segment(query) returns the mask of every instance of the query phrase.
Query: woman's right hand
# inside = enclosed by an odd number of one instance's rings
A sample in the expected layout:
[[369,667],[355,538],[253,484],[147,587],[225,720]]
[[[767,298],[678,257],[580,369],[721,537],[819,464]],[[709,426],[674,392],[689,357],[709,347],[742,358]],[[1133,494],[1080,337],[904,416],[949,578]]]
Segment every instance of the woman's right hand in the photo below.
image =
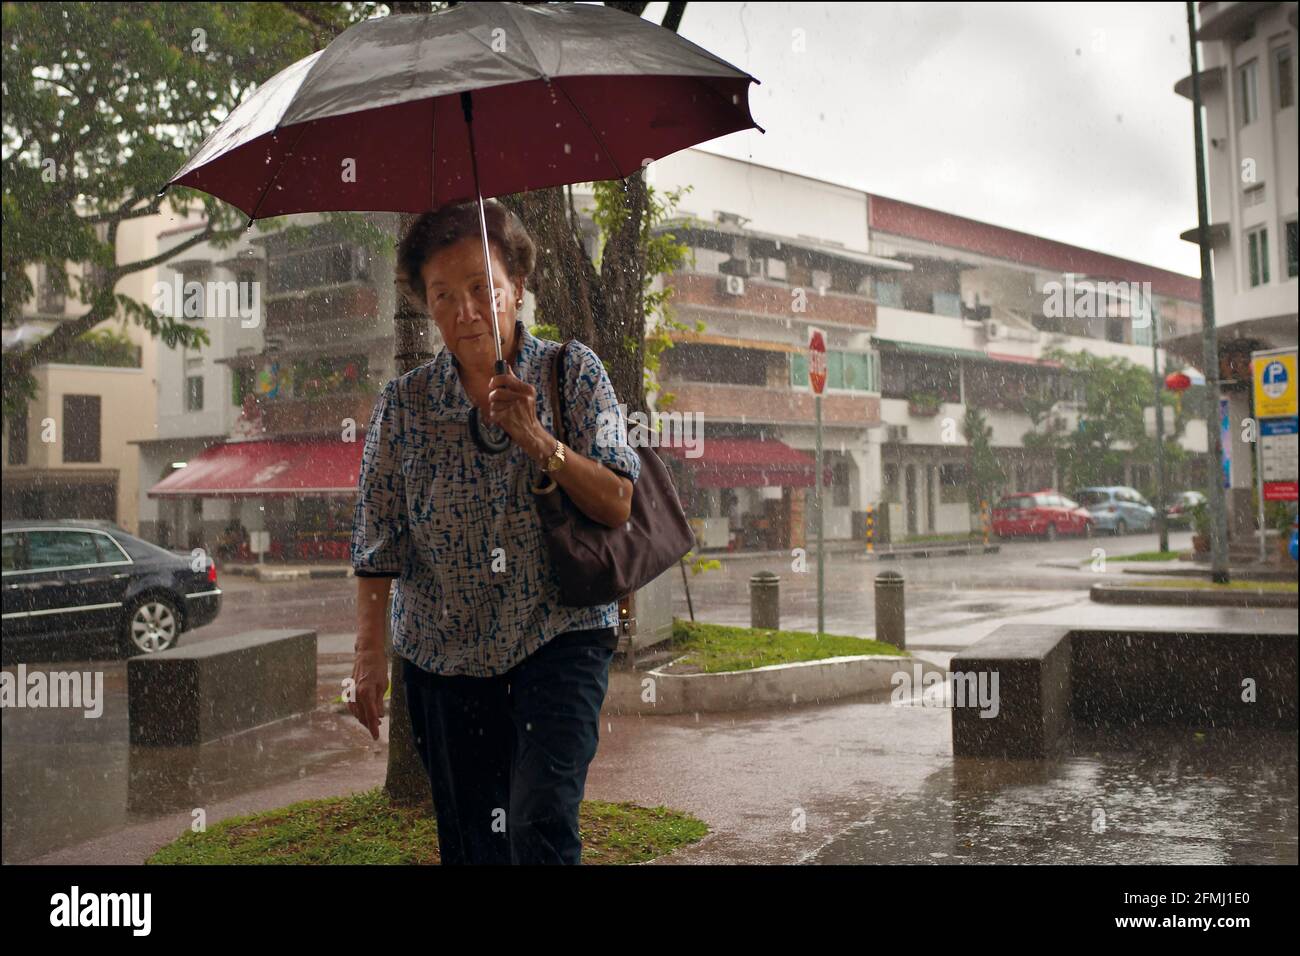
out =
[[378,740],[380,723],[384,715],[384,699],[389,683],[389,671],[388,662],[384,649],[380,647],[362,647],[356,651],[352,675],[354,700],[347,703],[349,710],[370,732],[373,739]]

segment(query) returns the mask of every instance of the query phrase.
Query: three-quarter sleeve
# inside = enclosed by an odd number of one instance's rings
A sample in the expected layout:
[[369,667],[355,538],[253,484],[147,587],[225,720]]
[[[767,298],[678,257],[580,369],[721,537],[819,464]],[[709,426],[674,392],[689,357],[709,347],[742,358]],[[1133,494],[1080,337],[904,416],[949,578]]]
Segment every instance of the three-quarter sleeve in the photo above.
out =
[[402,572],[408,545],[405,489],[401,463],[403,440],[398,414],[400,410],[396,379],[385,387],[376,403],[366,432],[358,480],[358,500],[355,511],[350,553],[354,574],[361,577],[399,577]]
[[600,359],[591,348],[575,340],[569,343],[566,358],[565,395],[566,423],[570,446],[579,453],[603,464],[636,483],[642,463],[639,456],[629,443],[625,409],[621,408],[609,377]]

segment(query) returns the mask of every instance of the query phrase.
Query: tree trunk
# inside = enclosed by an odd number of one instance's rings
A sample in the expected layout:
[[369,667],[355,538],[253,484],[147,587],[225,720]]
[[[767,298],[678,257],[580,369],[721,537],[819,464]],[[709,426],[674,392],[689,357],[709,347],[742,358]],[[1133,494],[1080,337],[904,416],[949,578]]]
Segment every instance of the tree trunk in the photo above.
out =
[[[389,739],[388,760],[384,790],[390,801],[399,805],[432,805],[429,780],[414,744],[402,668],[397,666],[390,639],[385,646],[390,663],[391,694],[389,704]],[[395,354],[396,371],[400,376],[431,359],[431,329],[428,315],[414,310],[398,289],[394,316]],[[423,2],[394,2],[389,5],[392,14],[429,12],[430,4]],[[409,213],[397,216],[395,243],[399,243],[417,217]]]

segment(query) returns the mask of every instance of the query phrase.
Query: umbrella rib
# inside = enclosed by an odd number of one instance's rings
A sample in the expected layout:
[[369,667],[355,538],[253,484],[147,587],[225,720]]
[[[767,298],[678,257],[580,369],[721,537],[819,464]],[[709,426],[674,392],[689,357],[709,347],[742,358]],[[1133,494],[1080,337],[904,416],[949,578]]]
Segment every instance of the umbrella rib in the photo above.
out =
[[268,180],[250,214],[250,224],[258,218],[257,213],[271,187],[279,177],[288,159],[293,153],[308,127],[314,121],[309,121],[303,124],[294,142],[281,161],[274,175]]
[[627,179],[619,170],[617,163],[610,154],[603,140],[593,127],[586,115],[560,83],[558,76],[551,83],[558,88],[586,126],[606,157],[615,172],[615,176],[609,178]]

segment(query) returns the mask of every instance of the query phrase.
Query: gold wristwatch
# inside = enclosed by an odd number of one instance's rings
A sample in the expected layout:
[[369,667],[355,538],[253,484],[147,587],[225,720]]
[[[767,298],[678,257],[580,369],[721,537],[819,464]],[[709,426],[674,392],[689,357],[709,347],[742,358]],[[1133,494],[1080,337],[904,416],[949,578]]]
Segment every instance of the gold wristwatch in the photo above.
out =
[[565,447],[562,442],[557,439],[554,449],[543,465],[544,470],[548,475],[558,471],[565,465]]

